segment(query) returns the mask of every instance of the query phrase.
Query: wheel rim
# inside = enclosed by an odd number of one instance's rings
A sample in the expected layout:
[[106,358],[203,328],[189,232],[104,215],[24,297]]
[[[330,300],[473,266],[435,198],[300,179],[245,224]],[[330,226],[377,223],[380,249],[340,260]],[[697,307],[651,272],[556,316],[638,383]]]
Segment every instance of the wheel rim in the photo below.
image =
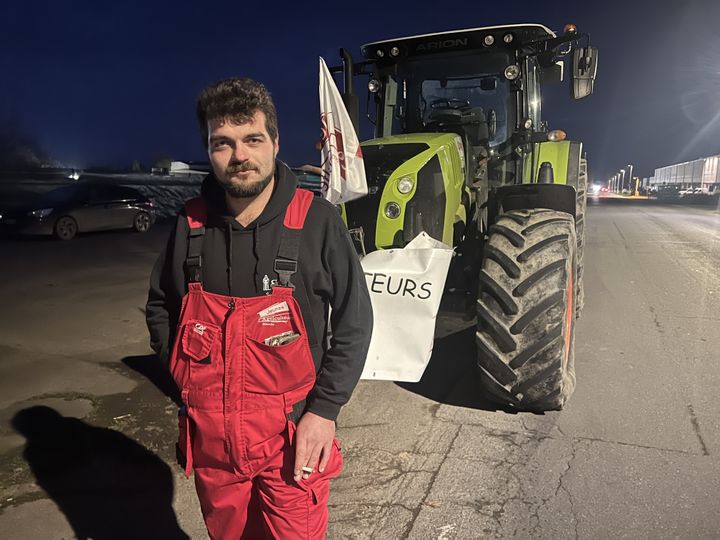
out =
[[135,223],[136,229],[139,231],[144,232],[148,230],[150,225],[150,216],[145,213],[141,213],[136,216]]
[[63,218],[58,221],[57,228],[58,234],[62,239],[66,239],[71,238],[76,234],[76,227],[75,222],[71,219],[67,218]]

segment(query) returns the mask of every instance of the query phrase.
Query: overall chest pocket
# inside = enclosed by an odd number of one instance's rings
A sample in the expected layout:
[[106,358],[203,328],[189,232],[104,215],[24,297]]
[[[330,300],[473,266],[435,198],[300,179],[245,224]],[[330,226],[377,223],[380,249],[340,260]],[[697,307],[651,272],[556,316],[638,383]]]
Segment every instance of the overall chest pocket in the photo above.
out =
[[187,388],[199,390],[205,393],[222,392],[223,376],[224,369],[221,351],[222,347],[222,333],[220,327],[214,324],[198,320],[191,320],[183,325],[180,350],[180,359],[184,361],[187,369]]

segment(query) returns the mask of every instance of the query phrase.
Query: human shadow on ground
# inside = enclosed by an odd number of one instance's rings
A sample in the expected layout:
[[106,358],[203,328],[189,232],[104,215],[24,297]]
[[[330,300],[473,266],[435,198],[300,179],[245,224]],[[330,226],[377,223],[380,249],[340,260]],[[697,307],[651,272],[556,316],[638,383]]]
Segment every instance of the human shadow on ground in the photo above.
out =
[[484,397],[477,370],[475,357],[476,353],[474,339],[475,331],[474,327],[435,340],[432,356],[420,381],[416,383],[396,383],[401,387],[407,390],[444,404],[488,411],[502,411],[514,413],[515,411],[492,402]]
[[171,470],[158,456],[126,436],[111,429],[95,427],[75,418],[64,417],[52,408],[45,406],[36,406],[20,410],[12,419],[13,428],[27,439],[23,455],[36,478],[37,483],[55,502],[67,518],[78,539],[189,539],[179,526],[172,506],[174,485]]
[[127,366],[145,377],[167,396],[172,399],[174,403],[181,407],[182,403],[181,394],[166,365],[164,365],[156,355],[142,355],[140,356],[131,356],[123,358],[122,362]]

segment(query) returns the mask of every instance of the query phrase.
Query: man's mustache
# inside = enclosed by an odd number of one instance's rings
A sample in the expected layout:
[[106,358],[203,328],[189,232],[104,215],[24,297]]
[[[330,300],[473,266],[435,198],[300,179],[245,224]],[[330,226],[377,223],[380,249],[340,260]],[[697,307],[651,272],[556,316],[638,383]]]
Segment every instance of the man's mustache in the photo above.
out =
[[246,162],[231,164],[226,167],[226,174],[233,174],[239,172],[243,172],[255,169],[254,165],[248,161],[244,161]]

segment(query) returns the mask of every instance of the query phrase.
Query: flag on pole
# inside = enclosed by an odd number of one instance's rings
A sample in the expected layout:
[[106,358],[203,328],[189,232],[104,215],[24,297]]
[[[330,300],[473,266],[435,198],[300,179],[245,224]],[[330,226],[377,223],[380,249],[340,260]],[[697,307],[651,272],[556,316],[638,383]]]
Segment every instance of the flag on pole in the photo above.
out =
[[324,59],[320,57],[319,91],[322,133],[321,166],[321,183],[323,196],[334,204],[340,204],[366,195],[368,190],[361,147],[355,130],[343,101]]

